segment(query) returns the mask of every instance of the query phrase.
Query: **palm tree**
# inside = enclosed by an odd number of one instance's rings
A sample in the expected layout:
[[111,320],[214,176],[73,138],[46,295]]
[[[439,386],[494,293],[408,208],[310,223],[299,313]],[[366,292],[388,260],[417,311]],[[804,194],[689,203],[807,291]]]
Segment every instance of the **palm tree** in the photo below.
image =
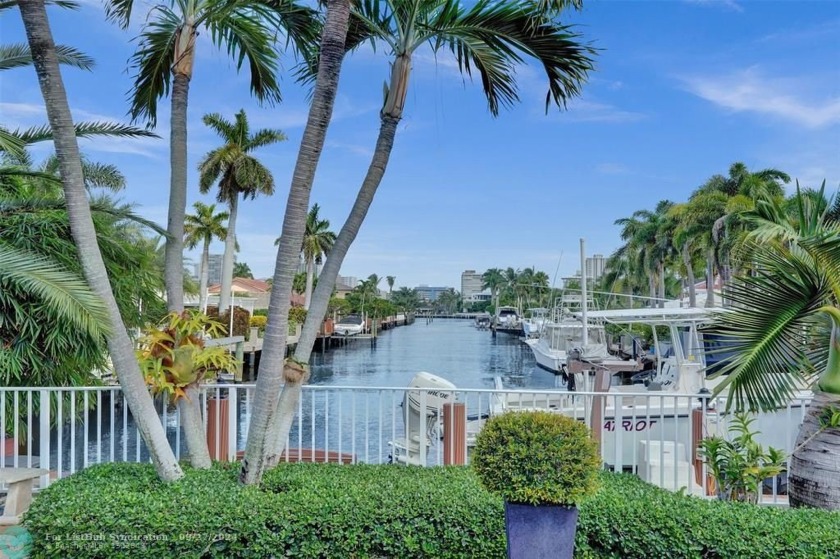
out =
[[498,308],[500,291],[505,286],[505,278],[502,270],[498,268],[492,268],[485,271],[482,275],[482,289],[491,289],[491,299],[493,300],[494,308]]
[[103,302],[107,308],[111,331],[107,336],[109,349],[125,399],[148,448],[159,477],[167,482],[182,477],[183,473],[169,444],[135,357],[133,345],[123,324],[98,245],[83,176],[81,158],[48,18],[43,0],[33,0],[18,4],[45,104],[59,162],[71,232],[77,246],[85,277],[91,289]]
[[309,309],[315,273],[315,264],[320,265],[324,256],[328,255],[335,241],[336,234],[329,230],[330,221],[319,219],[319,204],[314,204],[308,213],[302,251],[304,257],[306,269],[305,299],[304,308]]
[[199,166],[201,193],[206,194],[217,181],[219,187],[217,198],[219,202],[227,203],[229,207],[229,214],[223,261],[219,305],[220,312],[230,306],[230,298],[236,242],[235,230],[240,194],[245,199],[253,199],[259,194],[272,195],[274,191],[274,180],[271,172],[250,154],[255,149],[283,141],[287,138],[282,131],[274,129],[262,129],[251,133],[245,110],[240,110],[235,116],[234,122],[230,122],[218,114],[208,114],[203,117],[204,123],[215,131],[224,140],[224,145],[211,151],[205,155]]
[[633,213],[631,217],[616,220],[614,224],[622,226],[621,237],[626,243],[624,249],[634,261],[636,266],[640,266],[647,270],[651,304],[658,302],[660,307],[664,304],[666,279],[665,274],[665,263],[670,256],[672,251],[668,236],[659,234],[663,228],[666,214],[673,203],[663,199],[657,205],[654,211],[644,210],[639,210]]
[[395,276],[389,275],[387,276],[386,277],[386,282],[388,286],[389,290],[389,300],[390,300],[395,282]]
[[[258,484],[265,470],[278,464],[282,444],[278,439],[280,433],[289,428],[294,417],[302,384],[308,377],[305,363],[284,361],[285,355],[291,292],[304,235],[311,188],[333,110],[349,27],[350,0],[328,0],[317,60],[317,70],[309,113],[298,153],[287,200],[272,286],[264,344],[245,452],[240,471],[240,482],[246,484]],[[320,325],[326,311],[322,311],[318,319]],[[313,313],[308,311],[306,324],[310,323],[309,318]],[[304,343],[314,344],[314,335],[311,340]]]
[[[308,363],[321,321],[325,314],[340,267],[361,226],[386,169],[407,94],[413,53],[420,47],[429,46],[436,51],[449,49],[455,57],[463,74],[469,77],[475,69],[480,75],[491,115],[497,115],[501,106],[510,106],[519,100],[516,85],[516,66],[528,58],[537,60],[548,79],[547,109],[552,102],[563,108],[568,99],[577,95],[590,70],[595,49],[577,41],[581,37],[569,27],[559,24],[555,18],[568,2],[547,2],[523,3],[510,0],[499,2],[482,0],[468,7],[455,0],[390,0],[386,2],[367,2],[354,4],[354,37],[347,43],[352,47],[365,42],[386,44],[393,58],[390,78],[380,116],[380,130],[371,164],[349,215],[324,266],[293,358],[296,363]],[[297,383],[287,383],[276,414],[277,421],[266,435],[274,449],[267,454],[278,457],[291,426],[300,392]],[[278,254],[278,263],[287,261]],[[289,295],[284,284],[283,295]]]
[[706,297],[705,306],[709,308],[714,307],[715,267],[716,260],[713,234],[716,220],[725,212],[727,198],[725,193],[720,191],[701,191],[694,192],[685,207],[684,211],[677,217],[679,223],[675,233],[675,245],[681,246],[684,260],[690,257],[695,251],[703,253],[706,265]]
[[[788,402],[798,388],[815,380],[814,397],[799,432],[789,466],[789,496],[791,504],[840,509],[840,469],[836,458],[840,452],[840,414],[837,410],[840,403],[840,238],[840,224],[827,219],[828,207],[821,208],[807,197],[797,192],[798,215],[793,221],[786,215],[783,203],[776,199],[759,199],[754,211],[742,216],[754,229],[748,237],[753,268],[749,275],[736,276],[729,286],[727,296],[733,304],[733,311],[719,314],[711,331],[727,340],[727,354],[718,373],[728,377],[716,388],[716,394],[728,387],[730,405],[742,409],[773,411]],[[825,314],[831,318],[830,334],[820,317]]]
[[[247,58],[252,92],[260,101],[272,103],[280,100],[280,89],[277,81],[278,59],[276,32],[281,30],[298,52],[308,53],[318,33],[312,10],[291,0],[268,2],[257,0],[197,0],[188,2],[171,0],[165,4],[156,4],[146,16],[148,20],[140,34],[137,49],[130,62],[135,71],[130,110],[133,120],[146,119],[152,126],[156,125],[158,100],[171,92],[170,145],[170,165],[171,171],[165,275],[169,311],[183,311],[183,295],[182,291],[184,223],[187,193],[187,116],[189,85],[194,70],[196,39],[200,31],[204,31],[217,48],[226,52],[236,63],[238,71]],[[110,0],[106,7],[106,14],[125,28],[129,26],[134,0]]]
[[777,169],[770,168],[751,173],[744,163],[736,162],[730,166],[727,176],[715,175],[696,191],[693,196],[714,193],[722,193],[726,198],[725,210],[716,220],[712,228],[712,237],[718,269],[724,283],[728,281],[730,274],[729,258],[733,248],[737,246],[745,230],[738,217],[740,213],[754,209],[756,200],[766,197],[775,197],[782,198],[784,194],[783,185],[791,181],[789,175]]
[[227,229],[224,223],[230,215],[226,212],[215,213],[216,208],[215,204],[208,205],[197,201],[193,206],[196,214],[186,216],[185,227],[185,244],[190,249],[194,249],[200,242],[202,246],[202,254],[200,264],[199,305],[200,312],[206,312],[207,294],[209,271],[209,247],[214,238],[221,240],[225,240],[227,233]]

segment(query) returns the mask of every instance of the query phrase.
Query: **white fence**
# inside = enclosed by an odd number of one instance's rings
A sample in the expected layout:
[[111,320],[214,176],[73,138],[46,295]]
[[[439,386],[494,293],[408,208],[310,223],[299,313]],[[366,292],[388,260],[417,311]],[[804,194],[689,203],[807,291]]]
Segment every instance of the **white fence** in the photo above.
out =
[[[461,389],[446,391],[384,387],[305,386],[288,442],[288,460],[333,460],[342,454],[346,461],[378,464],[392,461],[396,445],[398,462],[441,466],[444,462],[444,428],[439,411],[441,400],[463,403],[467,414],[466,436],[445,438],[450,445],[463,445],[463,455],[468,455],[476,434],[488,416],[513,409],[543,409],[569,415],[594,427],[606,467],[632,472],[661,487],[699,493],[705,490],[697,483],[707,478],[694,450],[699,437],[728,433],[728,419],[722,399],[702,401],[696,394],[566,392],[554,390],[483,390]],[[83,388],[0,388],[0,467],[42,467],[52,472],[41,480],[42,485],[95,463],[149,460],[148,453],[118,387],[87,387]],[[254,393],[254,384],[207,385],[202,395],[208,426],[211,455],[232,460],[245,446]],[[760,414],[754,426],[760,431],[759,442],[790,452],[810,398],[803,396],[773,414]],[[187,456],[177,409],[158,400],[158,411],[177,457]],[[781,479],[768,482],[769,501],[775,502],[785,488]],[[402,406],[409,391],[416,406]],[[413,410],[429,409],[424,421]],[[332,451],[332,459],[324,452],[315,453],[313,449]]]

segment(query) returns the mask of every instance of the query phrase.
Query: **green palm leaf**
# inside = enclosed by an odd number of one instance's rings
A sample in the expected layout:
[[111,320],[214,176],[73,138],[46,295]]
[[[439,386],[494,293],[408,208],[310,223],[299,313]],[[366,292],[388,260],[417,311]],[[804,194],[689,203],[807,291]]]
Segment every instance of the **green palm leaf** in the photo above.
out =
[[728,354],[720,363],[715,375],[728,375],[715,392],[730,388],[729,404],[737,409],[772,410],[786,403],[797,389],[814,380],[815,371],[821,370],[827,356],[827,344],[812,344],[816,312],[831,298],[830,283],[808,254],[801,249],[785,250],[778,244],[774,246],[763,245],[752,252],[756,268],[753,276],[738,277],[726,291],[726,296],[732,303],[732,309],[719,315],[707,331],[725,340],[722,350]]
[[44,300],[55,313],[74,323],[77,327],[96,339],[106,335],[110,330],[108,314],[104,304],[89,288],[84,280],[60,267],[55,263],[43,257],[0,243],[0,280],[14,283],[24,290]]
[[[81,122],[73,124],[78,138],[85,138],[102,136],[107,137],[139,138],[143,137],[150,138],[160,138],[155,132],[133,126],[114,122]],[[16,130],[11,133],[28,145],[44,141],[51,141],[53,137],[51,129],[48,124],[23,130]]]
[[[5,70],[32,65],[31,53],[28,45],[23,44],[0,45],[0,70]],[[56,53],[59,63],[85,70],[90,70],[94,67],[95,63],[93,59],[76,48],[64,45],[55,45]]]

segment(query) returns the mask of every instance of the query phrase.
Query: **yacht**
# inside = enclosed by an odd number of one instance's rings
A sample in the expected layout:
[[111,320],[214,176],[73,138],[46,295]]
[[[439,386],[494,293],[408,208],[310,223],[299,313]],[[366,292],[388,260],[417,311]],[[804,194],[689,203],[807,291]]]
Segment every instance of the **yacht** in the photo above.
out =
[[352,314],[341,319],[334,327],[334,333],[338,335],[351,336],[359,334],[364,331],[364,320],[360,315]]
[[491,328],[494,334],[498,332],[504,333],[518,337],[522,335],[522,328],[518,308],[510,306],[500,306],[496,311],[491,324]]

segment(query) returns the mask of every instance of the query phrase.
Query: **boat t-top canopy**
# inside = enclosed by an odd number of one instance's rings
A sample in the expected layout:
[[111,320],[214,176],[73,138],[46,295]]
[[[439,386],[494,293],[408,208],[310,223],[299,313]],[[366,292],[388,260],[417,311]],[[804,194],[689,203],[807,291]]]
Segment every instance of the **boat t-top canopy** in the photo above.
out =
[[[691,307],[687,308],[655,308],[621,309],[589,311],[587,315],[587,319],[596,319],[619,324],[646,324],[650,325],[673,324],[697,324],[710,320],[715,312],[721,311],[723,309]],[[582,313],[574,312],[575,317],[580,317]]]

